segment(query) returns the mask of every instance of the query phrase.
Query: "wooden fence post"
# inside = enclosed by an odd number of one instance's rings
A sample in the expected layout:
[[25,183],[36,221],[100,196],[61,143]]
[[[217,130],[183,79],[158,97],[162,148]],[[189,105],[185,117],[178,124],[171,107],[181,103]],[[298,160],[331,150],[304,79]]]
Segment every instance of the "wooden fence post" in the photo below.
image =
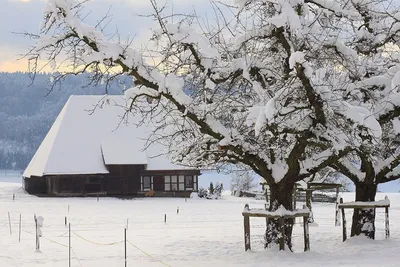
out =
[[124,243],[125,255],[124,253],[125,261],[125,267],[127,267],[127,237],[126,233],[127,229],[125,227],[124,232]]
[[249,216],[244,216],[244,231],[245,247],[245,251],[250,250],[251,250],[250,237],[250,223]]
[[69,222],[68,228],[69,228],[68,232],[69,232],[68,250],[68,257],[69,257],[68,259],[69,267],[71,267],[71,225]]
[[12,235],[11,221],[10,216],[10,212],[8,212],[9,225],[10,235]]
[[[346,224],[345,211],[343,207],[341,208],[342,218],[342,222],[343,220],[342,224],[343,238],[343,242],[346,241],[347,237],[346,228]],[[344,203],[343,202],[343,198],[340,198],[340,204]]]
[[[250,233],[250,220],[249,216],[244,216],[244,235],[245,247],[245,251],[250,250],[251,250]],[[249,211],[249,205],[247,204],[245,204],[244,210]]]
[[19,243],[21,240],[21,228],[22,218],[22,214],[20,214],[19,223]]
[[[389,238],[390,237],[389,224],[389,207],[385,207],[385,238]],[[388,200],[388,198],[389,197],[385,196],[385,200]]]
[[279,240],[279,250],[285,250],[285,232],[284,221],[284,217],[280,217],[279,220],[279,225],[281,236]]
[[340,226],[340,217],[339,219],[340,215],[338,206],[339,204],[339,188],[336,188],[336,197],[335,214],[335,226]]
[[[303,218],[303,222],[304,238],[304,251],[310,251],[310,246],[309,233],[308,216],[304,216]],[[305,207],[307,206],[303,205],[303,209],[307,208]]]
[[309,219],[308,217],[308,222],[311,223],[315,222],[314,221],[312,211],[312,190],[307,188],[306,191],[306,205],[309,210],[310,214]]

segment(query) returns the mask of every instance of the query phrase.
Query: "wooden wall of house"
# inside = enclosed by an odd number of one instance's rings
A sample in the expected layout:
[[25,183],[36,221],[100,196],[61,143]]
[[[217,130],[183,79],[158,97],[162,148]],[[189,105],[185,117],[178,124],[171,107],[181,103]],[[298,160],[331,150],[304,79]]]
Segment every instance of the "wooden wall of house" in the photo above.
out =
[[109,165],[108,168],[111,174],[69,175],[55,175],[40,177],[24,178],[25,189],[28,193],[37,195],[46,194],[52,196],[84,196],[101,194],[112,195],[136,195],[141,196],[146,192],[141,192],[141,176],[152,176],[154,183],[159,182],[159,184],[155,184],[154,190],[157,192],[156,196],[163,196],[190,197],[190,191],[162,192],[164,189],[164,176],[169,175],[200,175],[200,171],[196,170],[176,170],[154,171],[146,171],[144,165]]
[[24,187],[26,191],[30,194],[47,194],[47,188],[45,180],[43,177],[39,177],[31,176],[33,177],[29,178],[24,177]]
[[108,177],[105,180],[105,189],[108,195],[135,195],[139,191],[141,186],[140,181],[140,175],[141,171],[145,169],[145,165],[106,165],[110,173]]

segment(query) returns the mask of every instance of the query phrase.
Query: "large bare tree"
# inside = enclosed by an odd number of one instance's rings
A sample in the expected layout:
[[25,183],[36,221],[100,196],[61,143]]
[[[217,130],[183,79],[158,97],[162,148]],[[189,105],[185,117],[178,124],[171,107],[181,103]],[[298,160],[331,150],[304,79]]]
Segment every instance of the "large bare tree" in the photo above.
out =
[[[259,0],[237,1],[231,6],[224,4],[213,4],[216,18],[205,24],[199,24],[195,14],[184,16],[163,13],[165,6],[159,7],[155,0],[150,0],[155,12],[149,16],[160,25],[153,33],[150,46],[145,50],[136,50],[127,42],[105,38],[101,23],[93,27],[84,23],[83,4],[73,0],[48,0],[40,33],[32,36],[38,40],[28,55],[34,72],[40,58],[57,67],[61,62],[70,64],[69,71],[56,76],[54,82],[59,82],[67,75],[90,71],[94,81],[107,81],[119,75],[128,75],[133,78],[135,86],[125,92],[132,101],[129,110],[142,113],[144,117],[149,119],[162,117],[152,137],[153,141],[165,142],[169,146],[171,155],[176,162],[201,168],[226,164],[236,164],[251,169],[266,180],[271,192],[269,211],[273,211],[282,206],[288,210],[293,210],[291,198],[295,182],[311,176],[327,166],[336,166],[340,159],[349,154],[363,149],[364,135],[377,139],[382,138],[382,129],[371,108],[362,106],[353,99],[345,97],[355,71],[358,75],[365,74],[364,62],[354,55],[354,27],[359,27],[361,32],[368,32],[370,21],[366,20],[363,9],[358,8],[360,1],[311,1]],[[278,235],[277,223],[270,220],[266,235],[268,243],[276,243]],[[286,243],[291,249],[291,237],[293,221],[288,219],[285,224]],[[367,47],[375,51],[385,45],[379,41]],[[379,75],[368,71],[370,78]],[[363,49],[367,42],[358,45]]]

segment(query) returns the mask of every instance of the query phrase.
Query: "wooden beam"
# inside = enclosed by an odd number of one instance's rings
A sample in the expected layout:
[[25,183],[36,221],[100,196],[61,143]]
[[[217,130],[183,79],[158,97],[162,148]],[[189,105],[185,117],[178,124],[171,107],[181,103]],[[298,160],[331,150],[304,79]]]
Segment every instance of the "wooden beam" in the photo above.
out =
[[355,204],[353,205],[349,203],[342,203],[344,204],[339,204],[339,208],[342,209],[355,209],[372,208],[389,208],[390,206],[390,204],[374,204],[370,203],[362,204]]
[[340,226],[339,211],[339,188],[336,189],[336,193],[335,210],[335,226]]
[[[346,241],[347,237],[346,226],[346,221],[344,208],[341,208],[342,218],[342,226],[343,238],[343,242]],[[340,198],[340,203],[343,203],[343,198]],[[340,207],[340,204],[339,205]]]
[[[385,238],[389,238],[390,237],[389,224],[389,207],[385,207]],[[388,200],[388,198],[389,197],[385,196],[385,199]]]
[[257,213],[250,211],[243,211],[242,214],[243,216],[250,217],[264,217],[273,219],[282,218],[280,217],[288,218],[292,218],[308,216],[311,214],[307,212],[302,212],[296,213],[292,215],[276,215],[261,213]]
[[251,250],[250,235],[250,221],[248,216],[244,216],[244,233],[245,247],[245,251],[250,250]]

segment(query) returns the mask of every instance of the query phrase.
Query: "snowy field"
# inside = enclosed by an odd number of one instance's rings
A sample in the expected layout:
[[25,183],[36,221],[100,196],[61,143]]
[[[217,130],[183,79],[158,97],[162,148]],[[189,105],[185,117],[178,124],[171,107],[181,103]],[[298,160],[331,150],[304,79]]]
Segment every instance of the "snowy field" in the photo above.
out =
[[[0,267],[21,266],[25,267],[40,266],[56,267],[68,266],[68,231],[64,224],[64,217],[68,215],[68,220],[71,224],[72,266],[95,267],[124,266],[124,252],[123,233],[129,218],[127,237],[128,266],[268,266],[400,266],[400,194],[393,193],[387,194],[391,200],[390,217],[391,239],[384,240],[383,211],[378,211],[377,220],[377,241],[372,241],[361,238],[351,239],[342,244],[341,227],[334,227],[334,204],[314,204],[315,221],[319,225],[310,228],[311,252],[302,253],[303,243],[302,228],[299,223],[295,225],[294,241],[296,253],[269,251],[263,250],[262,237],[264,219],[251,218],[252,251],[244,252],[243,235],[243,220],[241,213],[246,202],[250,204],[250,208],[264,206],[263,200],[243,199],[227,196],[220,200],[183,199],[161,198],[124,200],[112,198],[102,198],[98,201],[94,198],[39,198],[28,195],[21,189],[20,178],[0,178]],[[34,214],[44,217],[43,237],[41,239],[41,252],[35,252]],[[19,214],[22,214],[21,242],[18,241]],[[350,192],[343,196],[348,202],[354,197]],[[10,211],[12,235],[10,235],[8,213]],[[385,195],[380,193],[376,199],[382,199]],[[349,229],[351,216],[347,213]],[[167,224],[164,223],[164,214],[167,214]],[[12,198],[13,194],[17,195],[14,202]],[[179,214],[175,213],[179,205]]]

